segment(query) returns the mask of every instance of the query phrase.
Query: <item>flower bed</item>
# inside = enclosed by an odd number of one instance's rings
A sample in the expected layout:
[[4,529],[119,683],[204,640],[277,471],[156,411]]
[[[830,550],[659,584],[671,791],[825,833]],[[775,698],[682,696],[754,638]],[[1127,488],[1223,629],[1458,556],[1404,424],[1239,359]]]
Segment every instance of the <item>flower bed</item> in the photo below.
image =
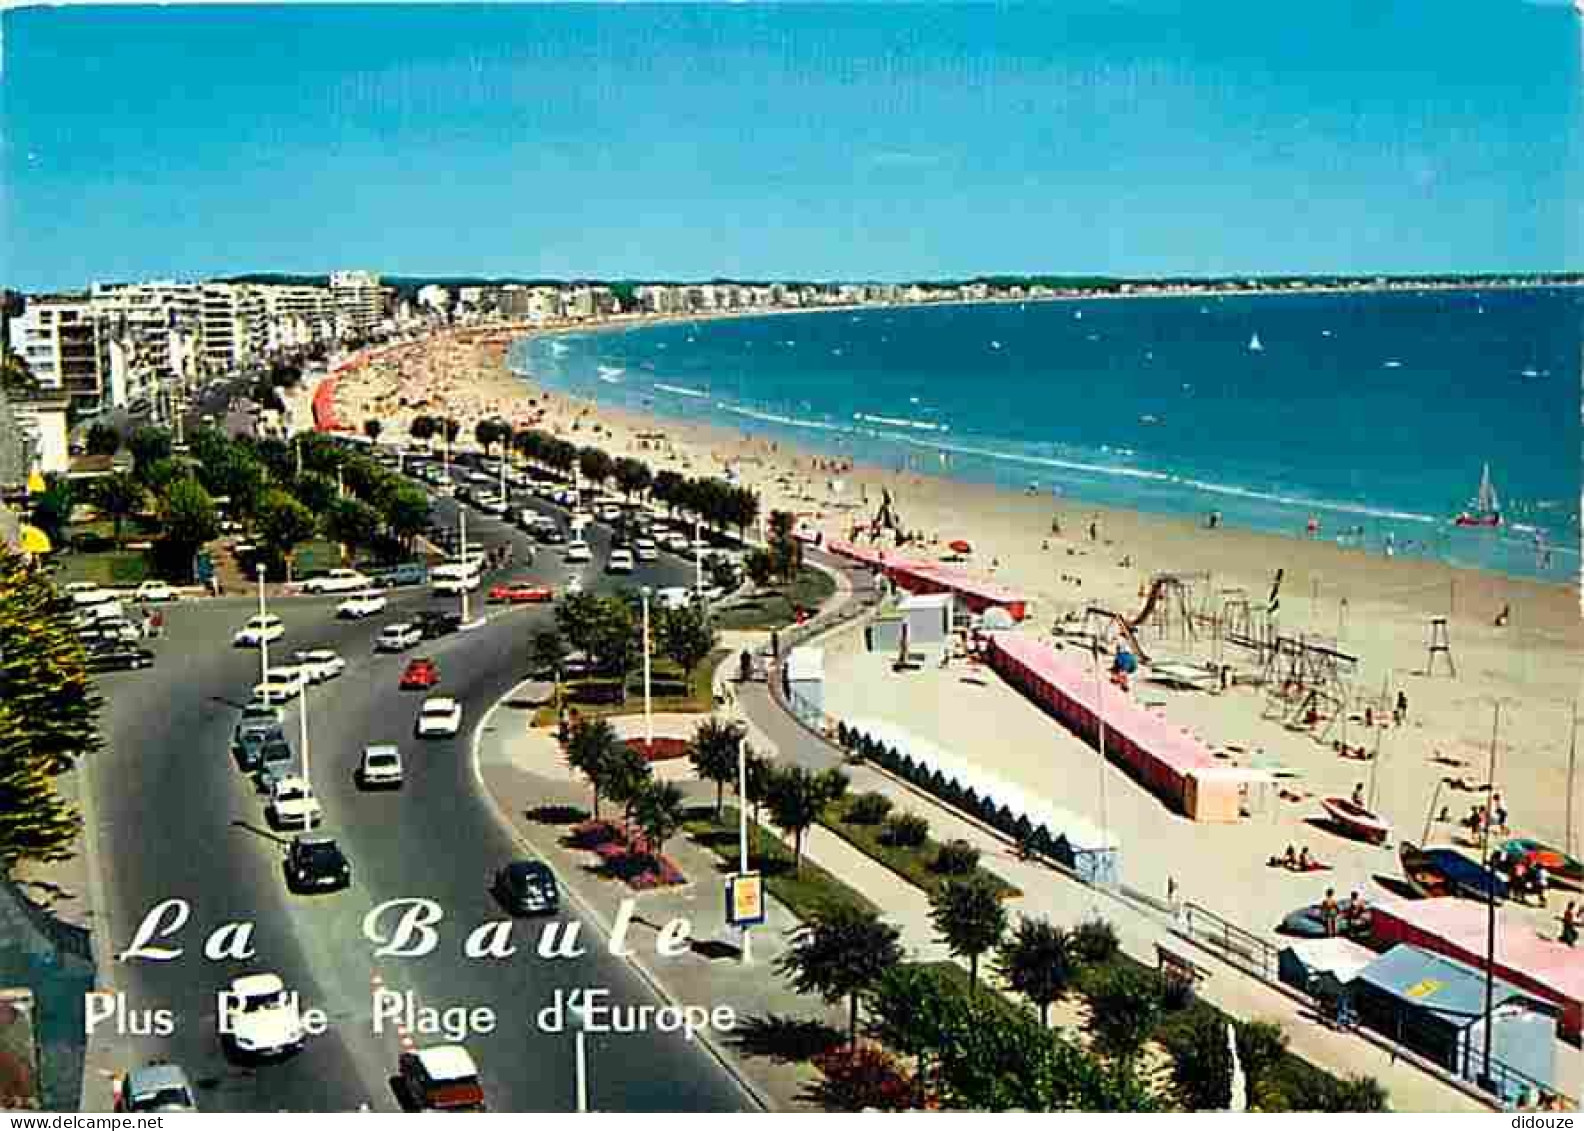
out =
[[641,891],[684,884],[687,877],[665,856],[649,852],[638,837],[630,842],[620,826],[612,821],[592,820],[572,827],[567,842],[569,846],[594,852],[600,859],[599,873],[620,880],[635,890]]
[[648,763],[654,763],[674,760],[686,757],[689,749],[688,740],[674,737],[657,737],[647,743],[641,738],[632,738],[625,741],[627,747],[638,752]]

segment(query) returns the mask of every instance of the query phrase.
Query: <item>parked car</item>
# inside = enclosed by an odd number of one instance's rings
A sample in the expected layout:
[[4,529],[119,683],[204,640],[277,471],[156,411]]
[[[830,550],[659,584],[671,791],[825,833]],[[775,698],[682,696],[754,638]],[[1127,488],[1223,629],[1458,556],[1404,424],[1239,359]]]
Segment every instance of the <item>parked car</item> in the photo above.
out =
[[427,565],[422,562],[408,562],[397,565],[368,571],[368,575],[374,583],[383,588],[427,584],[429,577]]
[[315,835],[299,835],[293,839],[288,851],[284,866],[288,889],[296,893],[329,889],[344,889],[350,887],[352,875],[349,861],[333,838]]
[[347,619],[362,619],[384,611],[388,603],[385,595],[375,588],[357,593],[337,604],[336,616]]
[[317,684],[325,682],[342,674],[347,666],[346,661],[331,649],[318,648],[293,652],[293,658],[310,683]]
[[262,770],[269,761],[290,761],[293,755],[279,723],[256,721],[239,725],[233,735],[232,749],[239,768],[247,774]]
[[283,720],[282,712],[278,707],[255,700],[244,705],[239,712],[237,724],[240,727],[257,722],[267,722],[279,725]]
[[585,540],[568,541],[564,547],[563,556],[564,561],[571,563],[590,562],[592,558],[592,551]]
[[416,733],[419,738],[455,736],[459,732],[462,718],[462,707],[458,701],[449,697],[433,697],[426,700],[422,706],[416,722]]
[[372,583],[370,578],[358,571],[351,569],[337,568],[325,574],[311,578],[302,583],[302,590],[309,594],[350,593],[368,589]]
[[565,545],[569,539],[566,533],[558,524],[552,524],[540,528],[536,533],[536,537],[546,545],[557,546]]
[[110,642],[131,644],[143,639],[142,630],[136,625],[122,618],[108,617],[80,627],[77,631],[79,636],[85,643]]
[[622,574],[631,573],[635,567],[633,552],[629,549],[621,548],[612,550],[606,566],[607,572]]
[[358,784],[362,789],[391,788],[400,788],[404,779],[403,766],[399,748],[392,744],[377,744],[364,747],[356,775]]
[[519,603],[545,603],[553,600],[553,592],[549,587],[532,582],[519,580],[495,585],[489,590],[488,597],[490,602]]
[[102,642],[90,646],[86,651],[85,664],[88,670],[97,672],[129,670],[138,670],[153,666],[156,654],[147,649],[120,642]]
[[94,582],[71,582],[64,587],[64,594],[69,597],[74,605],[80,608],[97,605],[116,600],[118,595],[113,591],[103,588]]
[[493,892],[505,908],[513,914],[555,914],[559,908],[559,891],[554,875],[543,862],[532,860],[516,860],[502,867],[496,872],[491,887]]
[[458,1112],[481,1112],[486,1110],[485,1098],[474,1061],[462,1045],[445,1045],[401,1053],[398,1064],[399,1085],[408,1105],[421,1111]]
[[174,1113],[199,1111],[191,1084],[185,1072],[179,1065],[158,1062],[131,1070],[120,1082],[116,1092],[115,1111],[125,1113]]
[[299,1051],[305,1043],[306,1031],[302,1023],[295,995],[288,993],[280,977],[271,972],[234,978],[226,992],[220,1017],[227,1023],[222,1030],[222,1042],[235,1053],[258,1057],[284,1056]]
[[265,816],[272,827],[285,829],[292,828],[310,829],[321,823],[323,815],[321,806],[307,781],[296,774],[289,774],[272,780]]
[[637,537],[634,542],[633,546],[636,557],[640,561],[649,562],[656,561],[659,555],[657,543],[651,538],[647,537]]
[[285,634],[285,627],[282,619],[274,614],[265,614],[252,616],[238,632],[234,634],[234,645],[245,647],[258,647],[263,643],[279,639]]
[[440,680],[440,674],[437,664],[429,657],[411,659],[402,676],[398,687],[403,690],[427,690],[435,686]]
[[159,580],[149,579],[140,583],[134,591],[132,600],[145,603],[160,603],[174,601],[177,595],[175,590],[167,583]]

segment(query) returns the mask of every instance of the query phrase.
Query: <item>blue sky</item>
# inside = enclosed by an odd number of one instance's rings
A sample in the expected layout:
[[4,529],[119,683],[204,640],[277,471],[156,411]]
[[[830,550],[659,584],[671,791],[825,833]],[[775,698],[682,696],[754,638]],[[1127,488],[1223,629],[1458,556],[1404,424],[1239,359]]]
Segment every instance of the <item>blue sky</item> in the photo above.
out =
[[1306,4],[1076,0],[1022,5],[408,6],[21,9],[3,15],[2,251],[6,284],[34,291],[115,279],[367,267],[389,274],[458,273],[603,277],[781,276],[902,279],[995,272],[1165,274],[1584,269],[1584,94],[1580,20],[1565,7],[1512,0],[1327,0]]

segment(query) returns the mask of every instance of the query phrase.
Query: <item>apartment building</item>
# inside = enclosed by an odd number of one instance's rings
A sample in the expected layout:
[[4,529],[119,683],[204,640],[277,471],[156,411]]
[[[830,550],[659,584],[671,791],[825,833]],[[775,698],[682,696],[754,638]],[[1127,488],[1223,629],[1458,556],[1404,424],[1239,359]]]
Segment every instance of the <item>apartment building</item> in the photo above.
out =
[[270,353],[305,348],[314,344],[333,340],[336,334],[336,312],[330,288],[304,285],[266,285],[255,288],[263,301],[265,334],[264,349]]
[[27,362],[41,389],[64,393],[78,412],[96,412],[104,402],[105,389],[100,375],[98,334],[91,299],[86,295],[54,295],[28,298],[22,314],[9,322],[10,347]]
[[138,399],[151,398],[162,385],[190,385],[202,370],[202,327],[203,297],[201,284],[159,281],[135,284],[95,285],[91,293],[99,340],[99,369],[105,386],[107,404],[118,408]]
[[371,335],[384,320],[385,296],[378,275],[365,271],[344,271],[330,274],[329,286],[339,334],[343,337]]
[[264,355],[267,349],[269,333],[264,299],[257,289],[246,284],[206,283],[201,286],[200,315],[203,365],[212,371],[223,371],[248,365]]

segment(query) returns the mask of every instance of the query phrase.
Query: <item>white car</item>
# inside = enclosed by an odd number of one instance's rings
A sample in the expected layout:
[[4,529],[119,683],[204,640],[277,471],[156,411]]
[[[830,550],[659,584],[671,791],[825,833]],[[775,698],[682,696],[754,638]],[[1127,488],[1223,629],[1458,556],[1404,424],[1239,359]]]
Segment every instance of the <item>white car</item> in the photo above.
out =
[[403,767],[399,748],[391,743],[365,746],[357,773],[358,784],[365,789],[385,788],[399,788],[403,781]]
[[608,573],[631,573],[635,567],[634,557],[631,550],[623,549],[612,550],[606,566]]
[[473,501],[477,509],[485,513],[497,516],[505,516],[509,510],[509,503],[507,499],[497,494],[489,494],[477,498]]
[[563,592],[568,595],[575,595],[580,594],[584,591],[582,578],[580,574],[569,574],[563,589]]
[[346,661],[335,652],[328,649],[311,649],[294,652],[293,658],[310,683],[316,684],[325,682],[342,674],[347,666]]
[[645,537],[634,541],[634,551],[638,561],[651,562],[658,560],[658,547],[653,539]]
[[601,521],[608,523],[613,523],[619,521],[622,515],[622,508],[617,504],[606,504],[599,507],[598,516]]
[[685,535],[679,532],[671,532],[661,536],[660,543],[667,550],[680,554],[685,554],[691,548],[691,540]]
[[266,817],[273,827],[284,829],[310,829],[322,822],[322,808],[307,781],[296,775],[286,775],[274,781],[271,787],[270,797],[266,807]]
[[367,589],[374,583],[366,576],[354,569],[331,569],[327,574],[309,579],[302,586],[302,591],[309,594],[352,593]]
[[280,704],[301,696],[309,680],[301,667],[273,667],[267,670],[265,680],[254,687],[252,696],[256,701],[268,704]]
[[76,607],[80,608],[103,604],[116,599],[118,594],[91,582],[75,582],[67,584],[64,591]]
[[365,590],[346,598],[337,605],[336,613],[338,617],[350,619],[361,619],[384,611],[387,606],[387,596],[379,590]]
[[458,701],[449,697],[431,697],[423,703],[416,724],[416,733],[419,738],[455,736],[459,731],[462,719],[462,707]]
[[494,481],[495,477],[487,472],[480,470],[473,470],[468,473],[466,477],[468,481],[476,483],[489,483]]
[[399,622],[385,626],[378,635],[374,643],[374,650],[384,652],[400,652],[416,645],[422,640],[422,632],[419,626],[406,622]]
[[265,643],[280,639],[285,633],[284,624],[280,617],[273,614],[265,614],[252,616],[233,636],[235,646],[258,647]]
[[588,544],[581,540],[567,542],[563,549],[564,560],[568,562],[588,562],[592,560],[592,552]]
[[172,601],[176,599],[176,591],[167,583],[162,581],[150,579],[140,583],[132,595],[132,599],[137,602],[160,603]]
[[656,601],[659,607],[671,610],[683,609],[688,607],[695,599],[694,591],[685,587],[663,587],[655,591]]
[[277,1056],[299,1051],[305,1043],[306,1035],[295,996],[287,992],[279,975],[267,973],[238,977],[232,981],[228,990],[223,993],[220,1013],[222,1042],[237,1052],[255,1056]]

